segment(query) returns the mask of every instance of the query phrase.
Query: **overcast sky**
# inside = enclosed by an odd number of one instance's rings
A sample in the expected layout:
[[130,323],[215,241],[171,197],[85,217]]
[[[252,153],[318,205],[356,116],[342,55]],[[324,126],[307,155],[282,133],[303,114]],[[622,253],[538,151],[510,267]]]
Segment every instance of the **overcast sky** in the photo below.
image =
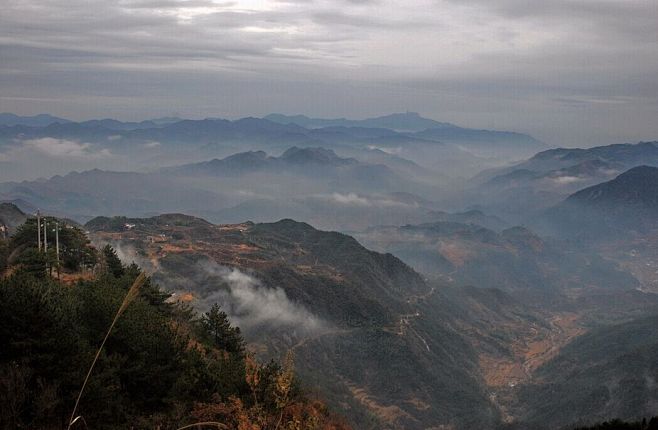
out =
[[407,110],[418,111],[428,117],[468,126],[525,131],[556,145],[571,146],[658,138],[658,0],[315,0],[272,0],[266,1],[178,0],[0,0],[0,110],[23,114],[49,113],[73,119],[108,117],[133,120],[175,114],[190,118],[260,116],[271,112],[296,113],[329,117],[345,116],[357,118]]

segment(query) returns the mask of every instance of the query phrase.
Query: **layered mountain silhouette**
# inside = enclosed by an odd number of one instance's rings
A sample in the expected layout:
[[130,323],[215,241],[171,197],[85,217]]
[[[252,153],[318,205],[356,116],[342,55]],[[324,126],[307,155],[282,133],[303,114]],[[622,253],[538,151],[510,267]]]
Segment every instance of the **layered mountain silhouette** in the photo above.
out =
[[513,227],[497,232],[473,223],[468,224],[457,222],[441,221],[425,224],[396,227],[374,227],[354,236],[362,243],[372,249],[392,253],[420,272],[432,277],[446,278],[461,285],[474,285],[483,288],[496,288],[512,294],[518,299],[524,299],[531,303],[552,303],[557,306],[564,306],[565,297],[576,297],[584,284],[589,286],[587,293],[632,290],[638,286],[637,280],[623,271],[613,263],[564,243],[546,240],[524,227]]
[[46,114],[42,114],[31,116],[21,116],[10,113],[0,113],[0,126],[18,126],[18,125],[34,127],[42,127],[57,123],[65,123],[72,122],[66,119],[53,116]]
[[[140,170],[228,156],[246,150],[279,153],[291,147],[322,147],[333,150],[342,157],[368,157],[375,151],[387,153],[391,162],[410,161],[428,169],[450,176],[472,175],[483,169],[530,156],[546,146],[529,136],[513,132],[470,129],[428,119],[414,113],[403,113],[365,120],[301,120],[299,116],[292,119],[275,115],[264,118],[249,117],[235,120],[212,118],[197,120],[165,118],[134,122],[124,122],[109,118],[76,122],[45,116],[34,118],[8,116],[0,125],[0,146],[15,150],[27,148],[39,148],[43,157],[51,156],[40,139],[60,139],[68,148],[77,145],[84,150],[84,161],[73,157],[60,157],[60,161],[72,170],[94,167],[109,170]],[[45,160],[42,165],[49,170],[54,166]],[[64,169],[50,174],[65,174]],[[38,163],[31,157],[33,167]]]
[[481,209],[517,222],[532,222],[528,219],[536,218],[543,211],[559,203],[570,195],[582,189],[608,181],[629,169],[641,165],[658,166],[658,142],[641,142],[636,144],[616,144],[585,149],[575,148],[564,148],[547,150],[537,154],[527,160],[509,167],[486,170],[470,180],[471,186],[461,197],[461,202],[478,201]]
[[265,151],[251,151],[240,153],[221,159],[215,159],[205,162],[196,163],[170,168],[164,168],[162,172],[180,175],[207,175],[211,176],[240,175],[265,170],[269,170],[283,172],[287,169],[294,168],[313,168],[313,173],[317,173],[316,168],[337,168],[360,164],[356,159],[338,157],[334,151],[322,148],[308,148],[291,147],[278,157],[269,156]]
[[563,202],[547,211],[540,220],[540,224],[554,234],[563,236],[573,235],[594,240],[608,239],[633,233],[645,233],[658,227],[658,167],[640,166],[626,171],[612,180],[601,184],[586,188],[571,195]]
[[407,112],[405,113],[397,113],[374,118],[370,118],[361,120],[354,120],[343,118],[333,119],[311,118],[304,115],[294,115],[290,116],[281,114],[271,114],[264,117],[267,120],[283,124],[296,124],[303,127],[310,128],[341,127],[355,127],[375,129],[388,129],[409,132],[420,131],[432,128],[444,128],[457,127],[451,124],[424,118],[418,113],[414,112]]

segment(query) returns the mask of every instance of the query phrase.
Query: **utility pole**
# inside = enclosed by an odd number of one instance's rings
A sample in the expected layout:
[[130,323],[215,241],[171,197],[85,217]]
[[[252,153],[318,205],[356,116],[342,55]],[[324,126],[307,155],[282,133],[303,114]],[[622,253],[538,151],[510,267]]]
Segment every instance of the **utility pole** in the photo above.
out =
[[44,218],[43,230],[43,234],[44,238],[43,237],[44,245],[45,263],[46,273],[48,273],[48,252],[47,245],[48,247],[47,240],[47,220],[48,219]]
[[57,221],[55,225],[56,245],[56,254],[57,274],[59,280],[60,274],[60,265],[59,244],[59,224]]
[[38,247],[39,253],[41,250],[41,221],[40,212],[38,209],[37,214],[37,223],[38,243]]

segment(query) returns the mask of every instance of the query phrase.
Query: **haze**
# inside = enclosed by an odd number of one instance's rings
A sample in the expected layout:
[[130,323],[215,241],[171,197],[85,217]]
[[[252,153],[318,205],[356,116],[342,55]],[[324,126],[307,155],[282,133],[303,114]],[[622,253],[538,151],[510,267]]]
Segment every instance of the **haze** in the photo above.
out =
[[588,146],[652,139],[658,131],[658,34],[658,4],[651,0],[559,0],[532,2],[518,0],[310,1],[214,1],[206,0],[78,1],[3,0],[0,18],[0,111],[29,115],[45,112],[75,120],[110,117],[129,121],[174,114],[187,118],[261,116],[271,112],[329,117],[364,117],[408,110],[421,111],[425,116],[470,127],[521,131],[556,146]]

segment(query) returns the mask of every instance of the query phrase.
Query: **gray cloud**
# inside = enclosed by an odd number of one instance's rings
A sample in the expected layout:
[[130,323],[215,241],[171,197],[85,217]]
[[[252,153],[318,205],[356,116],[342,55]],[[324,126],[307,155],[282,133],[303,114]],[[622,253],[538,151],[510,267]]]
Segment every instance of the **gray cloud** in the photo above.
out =
[[227,314],[232,322],[247,331],[268,328],[292,328],[300,332],[317,332],[327,328],[327,324],[314,315],[301,305],[291,301],[283,289],[266,287],[255,278],[237,269],[231,269],[208,261],[197,264],[197,270],[213,277],[221,279],[226,288],[217,289],[198,299],[196,307],[201,310],[207,310],[215,303],[220,304]]
[[6,0],[0,19],[0,110],[29,114],[45,111],[78,119],[102,115],[134,120],[177,112],[190,117],[259,115],[274,111],[332,116],[365,116],[409,109],[418,110],[433,117],[470,126],[508,128],[531,133],[557,144],[588,144],[656,138],[658,127],[653,120],[658,112],[658,6],[654,0],[548,0],[534,3],[523,0],[416,0],[408,2],[355,0],[277,1],[143,0],[111,2],[72,0],[53,2],[38,0]]

